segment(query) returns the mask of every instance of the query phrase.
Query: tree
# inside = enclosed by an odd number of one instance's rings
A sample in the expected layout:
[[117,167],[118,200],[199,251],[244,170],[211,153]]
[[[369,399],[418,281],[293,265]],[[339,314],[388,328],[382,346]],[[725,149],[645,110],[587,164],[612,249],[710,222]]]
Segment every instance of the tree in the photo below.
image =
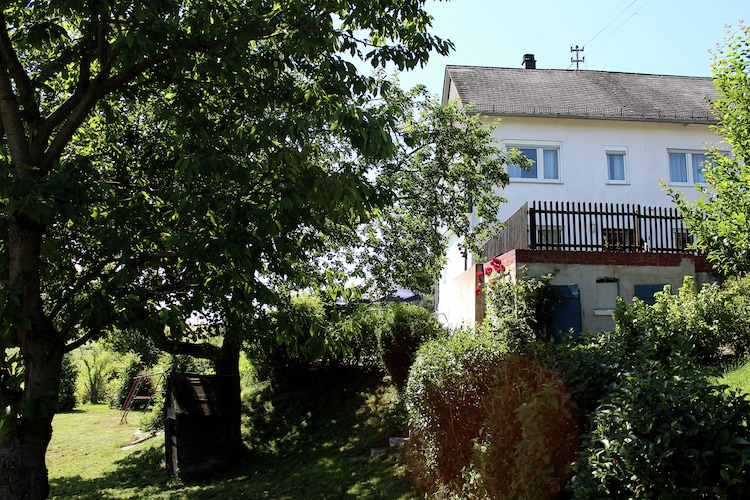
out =
[[[403,70],[425,62],[431,50],[446,55],[452,44],[428,34],[431,19],[423,10],[423,0],[280,2],[238,2],[198,0],[103,2],[96,0],[44,1],[6,3],[0,16],[0,118],[5,136],[0,151],[0,261],[0,331],[5,354],[0,371],[3,381],[0,402],[6,410],[0,432],[0,495],[4,498],[45,498],[49,490],[44,459],[57,397],[63,354],[121,325],[147,327],[161,345],[223,361],[227,370],[234,370],[243,326],[253,306],[274,300],[263,275],[293,274],[302,256],[296,249],[312,228],[333,217],[355,223],[382,199],[355,168],[328,169],[316,162],[321,148],[307,136],[328,133],[366,157],[385,157],[394,149],[381,120],[363,106],[373,91],[374,79],[361,75],[341,53],[378,65],[391,62]],[[193,311],[208,317],[219,315],[228,326],[221,346],[188,344],[202,332],[184,327]]]
[[694,248],[705,255],[720,270],[728,275],[744,275],[750,272],[750,123],[750,27],[741,24],[737,32],[730,32],[724,44],[714,56],[713,68],[713,78],[719,97],[713,104],[719,121],[714,128],[732,148],[729,155],[715,147],[709,153],[710,161],[704,165],[703,172],[706,186],[697,185],[699,196],[695,201],[688,200],[681,192],[670,189],[670,194],[681,212],[686,226],[695,237]]
[[86,346],[86,348],[81,348],[80,362],[82,366],[80,372],[82,376],[80,383],[81,399],[85,402],[86,399],[95,404],[102,402],[102,398],[106,397],[107,387],[116,370],[116,360],[112,352],[107,351],[97,343]]
[[[441,104],[421,86],[403,92],[395,82],[384,95],[383,113],[395,117],[389,130],[397,147],[395,154],[366,168],[378,190],[389,194],[391,202],[374,213],[352,231],[345,231],[345,239],[329,246],[342,258],[341,268],[349,270],[346,276],[356,275],[367,282],[371,293],[388,297],[396,285],[418,292],[431,292],[436,278],[444,264],[448,238],[454,236],[462,239],[462,244],[476,255],[482,255],[482,245],[500,229],[501,223],[497,217],[500,205],[506,201],[497,189],[505,186],[509,180],[504,166],[509,163],[529,164],[518,151],[504,152],[492,135],[494,125],[488,126],[468,107],[461,107],[455,102]],[[336,261],[334,254],[325,260],[327,266]],[[352,153],[339,149],[339,156],[350,157]]]

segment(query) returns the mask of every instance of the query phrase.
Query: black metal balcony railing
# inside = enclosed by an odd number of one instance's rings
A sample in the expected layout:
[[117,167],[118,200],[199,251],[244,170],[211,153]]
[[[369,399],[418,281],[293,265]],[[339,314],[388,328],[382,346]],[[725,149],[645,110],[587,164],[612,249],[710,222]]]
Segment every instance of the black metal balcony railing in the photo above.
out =
[[545,250],[685,253],[692,239],[676,209],[669,207],[647,207],[631,204],[563,202],[535,202],[529,208],[527,203],[505,222],[505,230],[485,244],[485,257],[490,257],[515,249],[541,249]]

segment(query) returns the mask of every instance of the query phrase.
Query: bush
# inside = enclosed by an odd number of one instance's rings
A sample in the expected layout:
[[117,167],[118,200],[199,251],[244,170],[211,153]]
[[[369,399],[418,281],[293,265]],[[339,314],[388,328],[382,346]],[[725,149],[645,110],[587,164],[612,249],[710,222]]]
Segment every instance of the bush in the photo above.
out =
[[390,376],[393,384],[400,389],[405,386],[411,365],[421,344],[440,335],[442,328],[434,317],[431,312],[420,306],[406,303],[393,303],[386,311],[379,329],[378,342],[382,362],[385,369]]
[[704,285],[700,291],[696,291],[692,277],[686,277],[678,295],[672,295],[668,287],[662,292],[655,294],[656,300],[652,307],[637,299],[629,306],[620,300],[614,315],[616,329],[635,339],[642,337],[655,346],[655,354],[660,361],[673,365],[682,365],[687,362],[705,365],[715,364],[722,360],[722,353],[729,352],[738,355],[745,353],[750,345],[750,278],[733,279],[721,286],[714,284]]
[[356,333],[353,337],[351,345],[351,352],[349,359],[352,363],[362,365],[368,367],[376,367],[380,362],[380,353],[378,345],[378,331],[381,321],[379,312],[372,309],[368,304],[367,306],[361,306],[349,313],[348,320],[353,322],[357,325]]
[[64,412],[73,410],[77,403],[76,393],[78,369],[70,354],[66,354],[63,358],[62,363],[62,368],[59,393],[58,394],[58,411]]
[[750,477],[750,432],[748,426],[750,404],[744,396],[725,391],[726,387],[710,386],[701,374],[677,375],[655,364],[647,371],[628,374],[615,385],[594,416],[594,425],[589,444],[583,452],[570,488],[576,498],[740,498],[746,496]]
[[558,300],[554,289],[549,283],[549,276],[538,278],[523,278],[513,281],[503,273],[504,269],[500,263],[492,265],[484,270],[487,275],[487,313],[483,326],[493,333],[497,338],[506,344],[511,351],[522,354],[531,344],[546,340],[546,327],[553,314],[553,306]]
[[165,417],[164,413],[165,395],[160,391],[154,394],[153,405],[150,411],[145,411],[140,418],[139,423],[141,430],[146,431],[152,431],[164,428]]
[[427,492],[496,498],[555,498],[570,474],[570,464],[575,458],[578,440],[577,415],[561,381],[550,371],[530,360],[511,355],[490,336],[460,331],[448,339],[437,339],[423,345],[412,368],[405,394],[412,437],[409,452],[410,467],[420,487]]
[[319,364],[344,364],[365,359],[372,360],[374,352],[374,333],[364,330],[361,319],[365,321],[364,328],[368,327],[368,316],[352,306],[326,305],[318,295],[298,295],[258,320],[254,325],[260,334],[255,336],[246,352],[257,371],[258,377],[277,386],[289,385],[305,376],[311,363]]
[[729,347],[741,352],[747,336],[747,296],[739,292],[748,280],[732,280],[723,286],[707,285],[697,292],[688,278],[677,296],[666,291],[657,295],[653,307],[635,299],[631,307],[619,300],[615,314],[616,328],[614,332],[583,336],[569,345],[547,345],[537,349],[533,354],[561,374],[573,398],[588,417],[588,437],[569,490],[577,498],[664,497],[668,498],[735,497],[747,490],[745,469],[750,463],[750,434],[747,429],[750,405],[743,397],[709,385],[705,376],[714,371],[722,349]]

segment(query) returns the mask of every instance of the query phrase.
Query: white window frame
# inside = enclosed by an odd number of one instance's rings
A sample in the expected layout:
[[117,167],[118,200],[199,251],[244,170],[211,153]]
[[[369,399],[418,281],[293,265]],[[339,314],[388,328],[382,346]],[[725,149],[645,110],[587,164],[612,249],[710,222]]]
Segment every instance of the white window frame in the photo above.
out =
[[[686,186],[693,186],[696,184],[706,185],[705,181],[699,182],[695,182],[693,174],[693,155],[697,154],[705,156],[707,161],[711,161],[708,155],[708,151],[704,150],[678,149],[671,149],[667,149],[667,176],[669,179],[669,185]],[[680,154],[685,155],[686,163],[686,174],[687,181],[673,181],[672,179],[670,167],[670,154]]]
[[[626,185],[630,184],[628,158],[628,154],[627,147],[621,146],[604,146],[605,154],[605,165],[606,183],[616,185]],[[609,156],[623,156],[624,179],[610,179],[609,162]]]
[[[537,149],[537,160],[536,164],[537,170],[537,174],[536,178],[532,178],[514,177],[510,176],[510,170],[508,169],[511,183],[542,183],[561,184],[563,181],[562,152],[562,143],[559,141],[540,141],[518,140],[504,140],[506,151],[513,149]],[[557,150],[557,178],[551,179],[544,178],[544,150]]]

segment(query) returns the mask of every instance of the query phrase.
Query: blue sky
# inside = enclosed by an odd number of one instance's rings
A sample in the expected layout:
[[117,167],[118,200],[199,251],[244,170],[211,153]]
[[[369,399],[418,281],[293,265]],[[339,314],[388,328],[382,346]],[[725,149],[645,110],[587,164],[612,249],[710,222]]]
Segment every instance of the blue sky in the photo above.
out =
[[426,68],[400,74],[400,80],[404,88],[423,83],[434,93],[440,93],[446,64],[506,67],[520,67],[523,55],[527,53],[535,54],[538,69],[571,69],[571,46],[584,46],[585,61],[579,69],[695,76],[711,76],[711,50],[724,39],[728,25],[737,26],[739,21],[747,17],[750,23],[750,2],[746,0],[464,0],[444,1],[427,0],[426,9],[434,16],[432,33],[455,42],[456,49],[447,57],[432,56]]

